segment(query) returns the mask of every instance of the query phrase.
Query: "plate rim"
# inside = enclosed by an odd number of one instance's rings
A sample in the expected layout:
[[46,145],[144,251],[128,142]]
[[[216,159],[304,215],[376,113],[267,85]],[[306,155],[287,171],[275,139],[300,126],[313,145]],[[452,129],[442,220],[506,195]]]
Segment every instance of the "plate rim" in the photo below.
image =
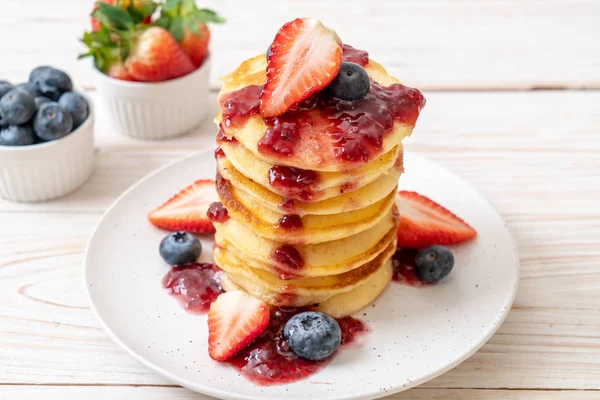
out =
[[[120,203],[122,199],[144,182],[177,164],[193,158],[206,156],[212,153],[213,149],[204,149],[172,161],[156,169],[145,175],[132,184],[115,199],[101,216],[88,239],[84,252],[82,278],[87,299],[94,315],[109,338],[135,360],[164,378],[195,392],[222,399],[245,400],[260,400],[268,398],[269,395],[260,397],[250,395],[244,396],[210,387],[204,384],[200,385],[181,378],[169,371],[149,361],[124,343],[113,331],[99,314],[89,289],[88,280],[88,262],[90,248],[106,216]],[[424,160],[467,183],[492,209],[503,223],[509,236],[512,250],[516,256],[515,271],[512,286],[512,291],[509,301],[505,303],[506,311],[497,314],[491,328],[481,339],[477,344],[450,363],[404,385],[395,385],[385,392],[353,396],[334,397],[335,399],[344,400],[376,399],[392,395],[413,388],[431,380],[449,371],[465,361],[477,352],[495,334],[510,312],[516,298],[520,281],[521,265],[518,245],[505,220],[494,204],[474,186],[452,170],[420,154],[405,149],[405,153],[409,153],[411,157]]]

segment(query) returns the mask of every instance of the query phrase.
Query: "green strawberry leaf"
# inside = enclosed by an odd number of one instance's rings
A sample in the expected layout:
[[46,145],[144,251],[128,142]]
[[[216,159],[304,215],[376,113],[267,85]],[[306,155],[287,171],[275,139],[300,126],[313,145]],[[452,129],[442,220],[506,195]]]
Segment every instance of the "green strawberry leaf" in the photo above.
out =
[[186,19],[185,21],[185,25],[195,36],[200,37],[201,35],[198,28],[198,22],[194,19]]
[[105,25],[117,29],[126,30],[132,28],[134,22],[128,13],[122,9],[102,2],[98,2],[95,4],[99,7],[93,11],[92,15],[101,25]]
[[138,5],[145,16],[151,16],[155,12],[159,5],[156,2],[152,1],[146,1],[142,2],[141,7]]
[[169,30],[169,26],[171,22],[170,18],[169,18],[165,16],[162,16],[155,21],[154,21],[153,25],[161,27],[165,29]]
[[122,46],[120,49],[119,54],[119,58],[122,60],[126,60],[129,55],[130,50],[129,47],[130,46]]
[[193,14],[194,18],[198,18],[200,20],[204,22],[223,23],[226,21],[224,18],[219,15],[214,11],[209,9],[199,9]]
[[182,17],[178,16],[177,16],[172,19],[170,24],[169,25],[169,31],[173,37],[177,42],[181,42],[183,38],[184,34],[184,21]]
[[181,4],[180,15],[185,16],[183,17],[190,15],[196,11],[198,10],[194,0],[181,0]]
[[132,19],[134,23],[134,24],[138,24],[142,22],[146,16],[146,14],[141,10],[136,9],[133,5],[129,5],[126,10],[129,15]]
[[85,47],[91,48],[94,40],[93,35],[89,32],[85,32],[82,38],[81,37],[81,42],[87,46]]
[[161,14],[162,15],[173,17],[179,15],[180,6],[181,4],[181,0],[166,0],[162,7]]

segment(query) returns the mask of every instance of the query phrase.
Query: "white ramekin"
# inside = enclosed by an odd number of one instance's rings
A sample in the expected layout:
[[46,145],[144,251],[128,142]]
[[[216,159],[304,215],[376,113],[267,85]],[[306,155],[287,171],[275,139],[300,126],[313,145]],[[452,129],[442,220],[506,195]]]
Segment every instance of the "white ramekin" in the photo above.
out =
[[94,158],[94,110],[93,105],[89,97],[84,95],[89,105],[89,115],[82,125],[64,138],[49,142],[27,146],[0,146],[0,197],[8,200],[20,202],[38,202],[60,197],[69,193],[80,187],[90,176],[93,168]]
[[208,105],[208,85],[210,65],[210,55],[200,68],[182,77],[167,81],[152,83],[124,81],[112,78],[95,69],[97,77],[98,102],[106,109],[111,124],[117,131],[127,136],[139,139],[155,140],[168,138],[182,135],[200,124],[204,119]]

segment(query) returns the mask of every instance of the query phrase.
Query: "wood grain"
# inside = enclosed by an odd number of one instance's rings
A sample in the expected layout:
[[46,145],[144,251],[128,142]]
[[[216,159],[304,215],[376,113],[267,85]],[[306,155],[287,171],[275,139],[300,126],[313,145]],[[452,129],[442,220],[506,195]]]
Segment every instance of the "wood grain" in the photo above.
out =
[[[310,0],[281,2],[277,0],[204,0],[201,5],[216,9],[227,18],[228,24],[212,28],[212,85],[218,85],[217,78],[228,72],[246,58],[264,52],[280,26],[285,22],[299,16],[317,17],[336,30],[345,42],[370,51],[371,55],[405,83],[425,89],[456,90],[555,88],[600,88],[600,25],[598,21],[600,2],[592,0],[466,0],[454,1],[440,0],[378,1],[348,0],[342,4],[334,0]],[[4,38],[1,52],[12,55],[1,65],[2,78],[17,81],[26,80],[28,71],[43,62],[67,69],[81,86],[94,87],[95,78],[89,61],[76,61],[76,55],[85,50],[78,40],[89,26],[88,16],[93,0],[54,0],[49,8],[46,0],[3,0],[0,18],[0,37]]]
[[[441,93],[427,92],[428,105],[407,147],[431,158],[462,175],[493,201],[505,218],[519,245],[522,267],[520,287],[513,310],[496,335],[471,358],[453,370],[397,399],[456,398],[522,398],[535,399],[598,398],[600,387],[600,301],[600,246],[600,212],[596,202],[600,197],[600,165],[597,160],[600,92],[542,92]],[[214,128],[209,121],[190,135],[170,142],[138,142],[119,137],[106,126],[100,109],[97,130],[97,165],[93,177],[81,190],[59,201],[30,205],[0,202],[0,389],[6,393],[59,393],[67,399],[90,393],[106,398],[146,396],[189,398],[189,392],[174,388],[101,388],[1,386],[36,384],[69,385],[166,385],[170,384],[134,361],[108,339],[88,308],[81,281],[82,249],[105,208],[128,186],[152,170],[196,150],[213,147]],[[562,392],[530,389],[566,389]],[[495,388],[516,389],[497,392]]]
[[[86,386],[82,387],[42,386],[6,386],[0,388],[0,394],[4,400],[45,400],[49,399],[74,400],[79,400],[85,397],[88,400],[101,400],[105,399],[118,400],[158,400],[169,399],[192,400],[209,400],[213,398],[195,393],[183,388],[169,387],[124,387]],[[416,388],[409,391],[387,397],[386,400],[573,400],[597,400],[599,393],[595,391],[573,390],[558,391],[550,390],[501,390],[463,389],[428,389]]]

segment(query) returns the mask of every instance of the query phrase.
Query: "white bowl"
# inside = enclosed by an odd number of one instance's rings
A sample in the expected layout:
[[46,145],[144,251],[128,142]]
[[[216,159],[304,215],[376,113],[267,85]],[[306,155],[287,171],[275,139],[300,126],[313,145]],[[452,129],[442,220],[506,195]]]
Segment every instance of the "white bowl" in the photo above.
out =
[[98,100],[107,111],[112,126],[119,132],[127,136],[139,139],[163,139],[182,135],[200,124],[204,119],[208,105],[208,85],[210,65],[210,55],[204,62],[202,66],[189,74],[169,81],[148,83],[124,81],[112,78],[95,69],[97,77]]
[[84,95],[89,105],[89,115],[82,125],[65,137],[54,141],[28,146],[0,146],[0,197],[8,200],[20,202],[37,202],[60,197],[69,193],[80,187],[90,176],[93,168],[94,156],[94,110],[91,100]]

